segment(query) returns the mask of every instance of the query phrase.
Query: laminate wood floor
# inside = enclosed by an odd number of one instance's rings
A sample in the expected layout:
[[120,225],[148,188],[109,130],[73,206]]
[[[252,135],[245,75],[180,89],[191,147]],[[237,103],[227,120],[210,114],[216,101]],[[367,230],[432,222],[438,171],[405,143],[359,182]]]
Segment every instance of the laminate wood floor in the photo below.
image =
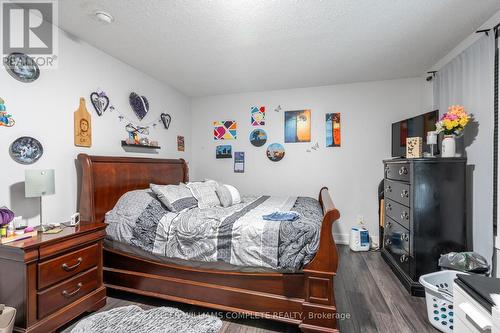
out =
[[[413,333],[438,332],[428,323],[424,298],[411,297],[398,281],[382,258],[379,252],[363,252],[359,253],[351,252],[347,246],[338,246],[340,257],[340,263],[337,275],[335,279],[335,296],[339,313],[343,313],[350,318],[338,321],[341,333],[373,332],[394,333]],[[223,318],[223,325],[220,333],[261,333],[280,332],[295,333],[300,332],[296,327],[264,319],[232,319],[228,313],[227,318]],[[149,308],[157,306],[172,306],[191,313],[212,313],[213,311],[206,309],[183,304],[118,292],[108,291],[108,303],[101,311],[132,304],[136,304],[144,308]],[[61,329],[59,333],[70,333],[75,324],[84,317],[79,317]]]

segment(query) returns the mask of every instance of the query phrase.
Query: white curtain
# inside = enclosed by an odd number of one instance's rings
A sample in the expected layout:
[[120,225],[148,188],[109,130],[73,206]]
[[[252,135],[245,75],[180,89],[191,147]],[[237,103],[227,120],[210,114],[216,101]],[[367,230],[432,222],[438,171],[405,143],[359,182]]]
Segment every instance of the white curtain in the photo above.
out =
[[467,49],[438,71],[434,84],[434,106],[439,109],[441,114],[447,111],[448,106],[455,104],[463,105],[467,111],[473,114],[474,120],[466,129],[464,136],[459,142],[460,151],[468,158],[468,220],[472,227],[472,238],[472,244],[469,238],[469,244],[473,245],[473,250],[486,257],[491,264],[494,246],[493,223],[493,151],[494,109],[494,65],[495,43],[493,32],[488,36],[484,35]]

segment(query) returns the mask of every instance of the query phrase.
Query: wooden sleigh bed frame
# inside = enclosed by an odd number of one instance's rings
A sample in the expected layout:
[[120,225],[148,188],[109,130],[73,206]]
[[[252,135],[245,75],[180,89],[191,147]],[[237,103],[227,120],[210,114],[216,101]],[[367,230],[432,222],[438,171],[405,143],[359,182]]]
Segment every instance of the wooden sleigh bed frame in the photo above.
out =
[[[113,249],[104,249],[104,282],[108,288],[221,310],[270,319],[297,325],[304,332],[337,332],[337,314],[334,296],[334,283],[338,262],[337,250],[332,233],[332,225],[341,216],[335,207],[327,188],[320,189],[319,200],[324,213],[321,230],[319,248],[313,260],[299,273],[288,274],[276,273],[247,273],[230,271],[210,270],[157,262]],[[82,223],[103,223],[106,212],[112,209],[122,194],[132,190],[148,188],[150,183],[163,184],[175,184],[188,181],[188,168],[185,160],[95,156],[79,153],[78,158],[81,168],[81,189],[79,209]]]

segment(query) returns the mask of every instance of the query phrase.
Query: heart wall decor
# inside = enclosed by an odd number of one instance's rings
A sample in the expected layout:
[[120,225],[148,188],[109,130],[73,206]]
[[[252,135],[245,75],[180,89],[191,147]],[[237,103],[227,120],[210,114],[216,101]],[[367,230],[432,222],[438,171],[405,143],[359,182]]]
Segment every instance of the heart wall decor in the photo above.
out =
[[142,96],[140,96],[133,92],[129,95],[129,102],[131,106],[137,117],[141,120],[146,116],[148,111],[149,111],[149,103],[146,97]]
[[169,114],[163,113],[160,116],[165,129],[168,129],[170,125],[171,121],[171,116]]
[[91,102],[98,115],[98,116],[102,116],[102,114],[106,111],[108,107],[110,102],[109,99],[104,92],[96,93],[98,92],[92,92],[90,96]]

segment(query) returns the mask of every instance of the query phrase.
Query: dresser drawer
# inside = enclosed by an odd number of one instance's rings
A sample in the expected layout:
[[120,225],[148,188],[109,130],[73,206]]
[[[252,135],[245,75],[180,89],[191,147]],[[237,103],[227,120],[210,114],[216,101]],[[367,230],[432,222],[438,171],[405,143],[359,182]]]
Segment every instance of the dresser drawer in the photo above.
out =
[[385,197],[394,201],[402,204],[406,206],[410,206],[410,185],[405,183],[395,181],[387,180],[387,178],[384,182]]
[[410,228],[410,208],[389,199],[385,199],[385,210],[386,216],[397,222],[404,227],[409,230]]
[[385,166],[385,178],[393,180],[404,181],[409,182],[410,180],[410,168],[409,163],[405,162],[400,162],[402,163],[387,163]]
[[38,293],[38,298],[37,302],[38,306],[38,318],[42,318],[71,303],[75,301],[94,290],[98,287],[98,269],[95,267],[68,280],[54,286],[44,291]]
[[38,264],[38,289],[42,289],[68,278],[97,265],[98,265],[99,255],[99,247],[97,243],[92,245]]
[[410,248],[409,243],[410,245],[410,235],[408,230],[400,225],[389,218],[386,222],[384,230],[384,238],[385,236],[384,244],[390,246],[394,253],[399,254],[399,253],[404,254],[403,252],[408,253]]

